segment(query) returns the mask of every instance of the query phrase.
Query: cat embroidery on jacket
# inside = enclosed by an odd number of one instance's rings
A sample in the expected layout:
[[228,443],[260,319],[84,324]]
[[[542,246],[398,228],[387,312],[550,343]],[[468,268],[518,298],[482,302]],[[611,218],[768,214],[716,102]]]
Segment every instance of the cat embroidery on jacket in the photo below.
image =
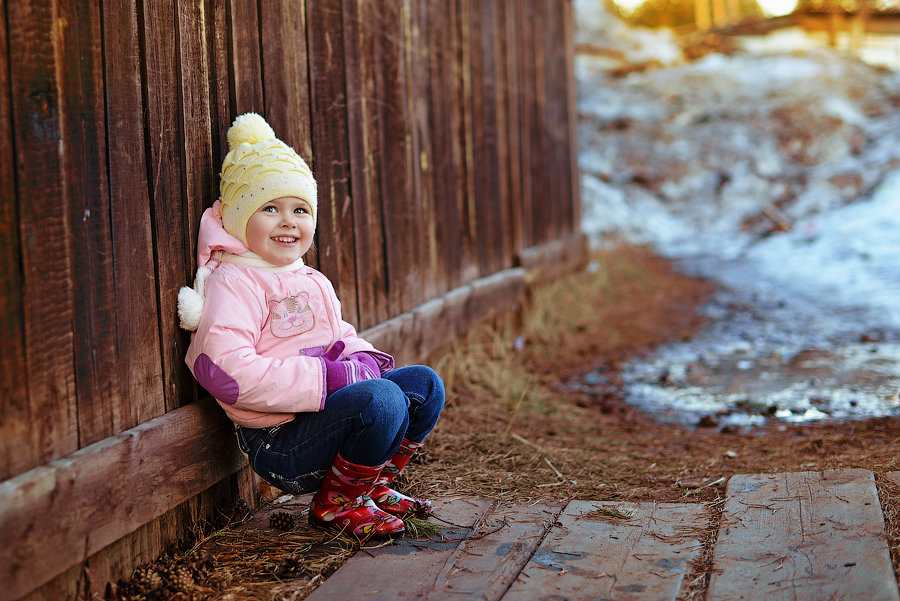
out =
[[273,335],[280,338],[284,338],[299,335],[310,331],[314,328],[315,322],[312,310],[309,307],[309,294],[304,292],[284,299],[269,301],[268,305],[270,310],[270,328]]

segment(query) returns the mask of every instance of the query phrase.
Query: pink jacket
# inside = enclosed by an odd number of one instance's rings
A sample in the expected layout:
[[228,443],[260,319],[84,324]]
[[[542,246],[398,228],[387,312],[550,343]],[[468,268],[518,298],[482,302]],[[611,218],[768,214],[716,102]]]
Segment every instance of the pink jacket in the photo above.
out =
[[342,319],[340,305],[330,281],[321,273],[298,262],[286,271],[263,261],[223,229],[218,202],[202,216],[198,247],[199,266],[219,258],[221,262],[205,281],[205,301],[197,330],[192,337],[185,360],[198,382],[213,395],[235,424],[253,428],[269,427],[291,421],[296,412],[320,411],[324,406],[326,394],[324,363],[319,357],[339,339],[346,344],[343,357],[363,350],[375,358],[383,372],[393,368],[393,357],[375,349],[370,343],[358,337],[354,327]]

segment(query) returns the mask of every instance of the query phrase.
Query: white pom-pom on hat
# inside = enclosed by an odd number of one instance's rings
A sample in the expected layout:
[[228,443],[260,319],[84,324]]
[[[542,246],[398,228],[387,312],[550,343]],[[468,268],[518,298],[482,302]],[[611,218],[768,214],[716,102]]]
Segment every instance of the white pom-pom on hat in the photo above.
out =
[[227,133],[227,137],[229,145],[229,149],[233,149],[243,143],[254,144],[266,140],[272,140],[276,138],[274,131],[264,118],[256,113],[250,112],[238,116]]

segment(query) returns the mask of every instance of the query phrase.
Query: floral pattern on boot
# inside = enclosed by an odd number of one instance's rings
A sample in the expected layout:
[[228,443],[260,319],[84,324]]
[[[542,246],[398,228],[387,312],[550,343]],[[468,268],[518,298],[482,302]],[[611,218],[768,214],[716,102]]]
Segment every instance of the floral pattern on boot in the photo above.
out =
[[309,521],[315,525],[343,531],[362,539],[395,536],[403,534],[405,527],[401,520],[379,509],[368,494],[381,471],[381,466],[375,467],[360,466],[348,462],[338,455],[326,475],[319,491],[314,495],[309,513]]
[[403,439],[402,443],[395,454],[385,465],[376,481],[374,486],[369,494],[379,508],[385,512],[398,517],[414,516],[423,517],[429,515],[433,510],[431,502],[425,499],[421,499],[408,496],[393,489],[388,486],[399,474],[409,461],[415,452],[422,444]]

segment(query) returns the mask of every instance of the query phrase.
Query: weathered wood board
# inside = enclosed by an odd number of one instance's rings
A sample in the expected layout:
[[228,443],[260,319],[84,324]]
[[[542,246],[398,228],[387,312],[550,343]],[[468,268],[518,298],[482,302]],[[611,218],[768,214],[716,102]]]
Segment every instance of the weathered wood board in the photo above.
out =
[[536,504],[498,505],[486,499],[458,499],[450,498],[437,503],[436,516],[453,524],[444,528],[440,535],[428,538],[402,538],[389,545],[361,550],[309,597],[308,601],[322,601],[334,599],[403,600],[432,600],[452,598],[499,600],[534,551],[562,508],[562,502],[547,502]]
[[861,469],[850,470],[733,476],[729,482],[722,523],[714,551],[714,564],[706,601],[741,600],[791,601],[834,599],[845,601],[893,601],[899,598],[884,533],[884,523],[872,473]]
[[[569,601],[608,599],[619,601],[654,601],[675,600],[689,564],[701,549],[700,535],[707,524],[702,506],[697,504],[605,503],[572,500],[560,516],[556,524],[504,597],[503,601],[562,599]],[[614,518],[602,513],[602,507],[633,515],[630,519]]]

